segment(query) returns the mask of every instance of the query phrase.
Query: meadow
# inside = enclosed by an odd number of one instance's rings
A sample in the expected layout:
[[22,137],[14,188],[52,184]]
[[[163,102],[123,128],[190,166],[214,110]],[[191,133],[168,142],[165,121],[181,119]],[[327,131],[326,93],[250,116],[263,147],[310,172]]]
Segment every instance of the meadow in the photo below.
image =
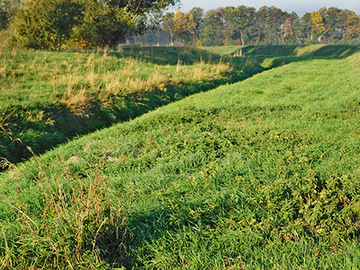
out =
[[358,46],[249,46],[241,48],[235,46],[223,47],[206,47],[202,50],[186,48],[142,47],[121,47],[117,51],[111,50],[66,52],[62,51],[26,51],[1,49],[0,54],[0,156],[13,164],[32,156],[26,147],[30,146],[36,154],[42,153],[74,137],[86,134],[113,124],[134,118],[148,111],[198,92],[209,90],[223,84],[241,81],[265,70],[284,65],[292,62],[323,58],[339,59],[350,55],[358,50]]
[[[0,176],[0,268],[37,269],[42,268],[81,269],[360,269],[360,191],[359,187],[360,171],[360,94],[360,54],[357,47],[312,46],[299,48],[304,55],[293,55],[294,48],[280,56],[286,47],[279,47],[279,54],[265,47],[243,48],[243,52],[249,49],[256,55],[251,59],[249,51],[245,52],[250,62],[265,66],[269,63],[268,70],[237,83],[223,85],[209,91],[192,95],[126,122],[117,124],[70,141],[42,155],[36,155],[28,161],[16,165],[8,163],[9,169]],[[240,56],[230,62],[234,65]]]
[[259,65],[248,65],[249,61],[244,59],[233,64],[217,55],[205,51],[186,48],[150,48],[122,48],[116,51],[87,51],[69,52],[2,50],[0,54],[0,126],[2,130],[0,134],[0,156],[11,162],[18,162],[32,155],[25,147],[30,146],[35,153],[41,153],[75,136],[85,134],[140,115],[159,106],[178,100],[193,93],[207,90],[223,84],[238,81],[263,70]]

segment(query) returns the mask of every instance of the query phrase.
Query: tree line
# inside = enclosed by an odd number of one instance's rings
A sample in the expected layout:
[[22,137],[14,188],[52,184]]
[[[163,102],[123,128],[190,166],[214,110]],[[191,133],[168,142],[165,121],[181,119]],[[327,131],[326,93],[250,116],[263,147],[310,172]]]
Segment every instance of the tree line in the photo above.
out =
[[93,47],[115,46],[120,42],[128,35],[140,34],[152,27],[154,21],[162,15],[162,11],[167,7],[176,5],[180,0],[1,0],[0,5],[0,29],[6,29],[7,40],[11,46],[40,49],[58,49],[78,47],[78,48]]
[[181,0],[9,0],[0,0],[0,30],[6,33],[7,40],[11,46],[40,49],[90,48],[95,47],[116,46],[130,36],[138,36],[151,29],[160,28],[169,34],[170,43],[173,44],[175,39],[180,40],[185,45],[197,46],[230,45],[292,44],[335,43],[360,44],[360,17],[353,11],[334,7],[320,9],[319,11],[309,12],[300,17],[295,12],[289,13],[278,8],[265,6],[257,9],[245,6],[219,8],[210,10],[206,12],[197,6],[186,13],[181,11],[163,13],[169,7],[175,7]]
[[196,7],[185,13],[181,11],[167,13],[163,18],[162,23],[162,29],[169,32],[171,37],[171,43],[174,43],[174,37],[180,39],[183,44],[190,45],[201,45],[205,46],[222,45],[249,45],[272,44],[299,44],[330,43],[335,44],[339,43],[360,44],[360,17],[353,11],[345,9],[343,10],[335,7],[323,8],[318,11],[310,12],[305,13],[302,17],[298,16],[295,12],[289,13],[273,6],[264,6],[257,10],[255,8],[242,5],[237,7],[230,6],[223,8],[219,8],[210,10],[205,13],[203,9]]

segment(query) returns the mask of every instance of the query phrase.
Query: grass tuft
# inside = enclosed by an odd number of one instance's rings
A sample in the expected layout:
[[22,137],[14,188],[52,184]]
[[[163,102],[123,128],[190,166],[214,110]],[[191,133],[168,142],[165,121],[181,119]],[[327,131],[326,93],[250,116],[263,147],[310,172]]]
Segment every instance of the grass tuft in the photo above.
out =
[[[107,178],[100,170],[101,164],[98,164],[81,177],[72,173],[58,155],[57,162],[62,170],[55,175],[45,172],[42,168],[42,164],[38,162],[40,173],[35,178],[35,187],[39,192],[40,205],[41,211],[35,213],[31,202],[26,202],[15,199],[11,201],[6,196],[2,198],[16,218],[11,225],[4,226],[0,235],[2,244],[1,259],[2,269],[25,268],[29,269],[48,268],[63,268],[74,269],[94,268],[99,269],[107,267],[109,264],[122,266],[124,258],[123,249],[126,238],[127,209],[130,201],[120,205],[110,205],[107,200],[109,185]],[[11,237],[7,237],[7,232],[11,229],[15,232]],[[56,176],[60,173],[61,177]]]
[[74,115],[84,116],[91,106],[91,101],[89,97],[88,96],[88,92],[85,88],[81,87],[80,89],[73,88],[73,86],[69,85],[61,101]]

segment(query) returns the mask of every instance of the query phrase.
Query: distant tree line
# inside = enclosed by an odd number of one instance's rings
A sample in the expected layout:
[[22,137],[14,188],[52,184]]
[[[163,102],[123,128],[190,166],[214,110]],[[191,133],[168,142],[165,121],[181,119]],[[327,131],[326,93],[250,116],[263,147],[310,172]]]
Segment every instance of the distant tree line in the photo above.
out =
[[7,39],[11,46],[40,49],[59,49],[71,47],[75,47],[114,46],[118,44],[128,35],[133,34],[139,34],[150,28],[153,20],[160,16],[162,11],[169,6],[175,5],[180,0],[0,0],[0,29],[6,29]]
[[[300,18],[295,12],[289,13],[275,7],[264,6],[257,10],[252,7],[243,6],[219,8],[210,10],[205,13],[203,9],[196,7],[185,13],[181,11],[163,13],[167,7],[176,5],[181,0],[0,0],[0,30],[6,33],[7,39],[11,46],[40,49],[90,48],[94,47],[115,46],[124,41],[126,37],[137,36],[160,25],[162,30],[169,34],[159,34],[158,37],[167,38],[169,43],[180,42],[186,45],[198,46],[227,45],[291,44],[337,43],[360,44],[360,18],[354,11],[332,7],[305,14]],[[164,44],[164,40],[159,40],[157,44]],[[155,39],[154,35],[147,35]]]
[[205,13],[203,9],[196,7],[192,9],[187,13],[181,11],[167,13],[163,18],[162,23],[162,29],[171,33],[171,44],[176,36],[184,45],[201,45],[205,46],[220,45],[249,45],[272,44],[292,44],[337,43],[360,44],[360,18],[355,12],[346,9],[344,10],[334,7],[321,9],[310,13],[306,13],[300,18],[295,12],[289,13],[278,8],[265,6],[257,10],[255,8],[242,5],[237,7],[230,6],[223,8],[219,8],[210,10]]

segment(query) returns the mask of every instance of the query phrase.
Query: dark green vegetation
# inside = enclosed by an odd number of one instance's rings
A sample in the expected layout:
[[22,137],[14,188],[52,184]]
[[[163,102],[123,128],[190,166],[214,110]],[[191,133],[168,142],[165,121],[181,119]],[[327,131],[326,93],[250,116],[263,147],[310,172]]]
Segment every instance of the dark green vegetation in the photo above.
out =
[[360,269],[360,246],[358,239],[360,232],[360,128],[360,76],[360,53],[355,53],[341,59],[317,59],[289,64],[257,75],[242,82],[194,95],[133,120],[94,133],[75,140],[11,169],[0,177],[0,193],[2,197],[0,207],[0,265],[4,268],[103,268],[124,266],[128,269],[251,269],[255,268],[292,269]]
[[196,49],[159,48],[125,48],[121,51],[97,52],[55,52],[33,51],[2,51],[0,57],[0,125],[3,129],[0,135],[0,157],[16,162],[31,155],[25,146],[30,146],[35,153],[40,153],[74,136],[84,134],[120,121],[127,120],[157,107],[182,98],[188,95],[213,88],[221,84],[238,81],[264,70],[260,65],[245,58],[236,60],[221,58],[220,56]]
[[139,34],[149,28],[151,19],[158,16],[166,7],[175,5],[179,0],[147,0],[143,1],[133,0],[54,0],[50,1],[46,0],[2,0],[0,3],[0,30],[9,27],[7,33],[9,38],[8,43],[13,47],[17,47],[39,49],[57,49],[116,46],[130,34]]

